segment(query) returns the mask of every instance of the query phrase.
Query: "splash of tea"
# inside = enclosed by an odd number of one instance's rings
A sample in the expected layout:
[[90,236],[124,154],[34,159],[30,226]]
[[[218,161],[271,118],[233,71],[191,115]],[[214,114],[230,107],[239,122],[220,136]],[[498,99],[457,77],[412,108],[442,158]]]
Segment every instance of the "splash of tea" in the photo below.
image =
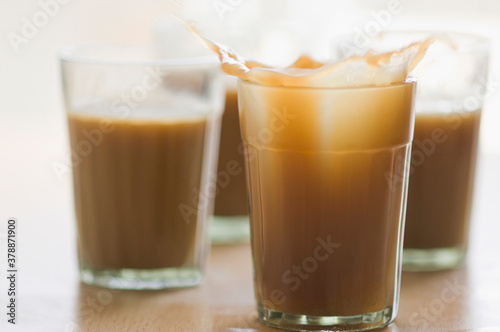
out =
[[347,87],[382,86],[406,81],[410,73],[423,58],[427,50],[439,37],[430,37],[425,40],[412,43],[405,47],[395,51],[377,54],[371,50],[362,56],[353,56],[338,62],[328,62],[324,63],[316,61],[307,56],[302,56],[293,64],[285,68],[273,68],[255,61],[246,60],[229,47],[212,41],[206,38],[191,24],[187,24],[187,28],[209,49],[215,52],[219,57],[223,71],[230,75],[235,76],[243,80],[265,85],[289,87]]

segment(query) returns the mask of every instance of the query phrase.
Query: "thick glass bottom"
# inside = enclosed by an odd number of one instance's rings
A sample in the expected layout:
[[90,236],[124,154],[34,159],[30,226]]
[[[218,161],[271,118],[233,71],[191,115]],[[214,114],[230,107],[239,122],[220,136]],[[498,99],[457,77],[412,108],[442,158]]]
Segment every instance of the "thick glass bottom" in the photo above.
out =
[[140,290],[152,290],[172,288],[189,287],[199,285],[202,279],[202,271],[200,268],[186,267],[182,267],[158,269],[123,269],[119,270],[95,269],[85,266],[80,268],[80,278],[83,283],[103,287],[117,289]]
[[250,229],[249,218],[247,214],[242,216],[214,216],[212,222],[210,230],[211,242],[215,244],[248,243],[250,238]]
[[402,265],[404,271],[434,271],[452,269],[460,265],[463,261],[465,257],[466,251],[464,248],[446,248],[424,249],[405,249],[403,251],[403,260]]
[[259,303],[258,306],[258,314],[260,319],[266,324],[270,326],[282,329],[294,331],[362,331],[369,330],[386,326],[394,320],[395,314],[392,307],[388,307],[381,311],[370,313],[351,316],[316,316],[289,314],[268,309]]

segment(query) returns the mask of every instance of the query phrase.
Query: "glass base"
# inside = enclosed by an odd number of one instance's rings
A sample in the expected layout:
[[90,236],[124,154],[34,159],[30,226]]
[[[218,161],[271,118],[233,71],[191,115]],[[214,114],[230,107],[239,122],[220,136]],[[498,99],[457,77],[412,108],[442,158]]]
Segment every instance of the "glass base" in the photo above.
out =
[[404,271],[436,271],[456,268],[462,263],[465,257],[466,250],[462,248],[438,248],[436,249],[403,249],[403,254],[402,267]]
[[197,268],[180,267],[176,268],[152,269],[123,269],[119,270],[97,269],[86,267],[80,268],[80,278],[83,283],[107,288],[135,290],[153,290],[173,288],[189,287],[199,285],[202,279],[202,273],[201,269]]
[[221,244],[244,243],[249,243],[250,237],[250,229],[249,218],[246,214],[246,216],[214,216],[212,221],[210,230],[211,242],[214,244]]
[[384,327],[391,323],[395,317],[392,306],[385,309],[377,312],[351,316],[316,316],[289,314],[271,310],[265,308],[260,302],[258,305],[258,314],[263,323],[270,326],[291,331],[364,331]]

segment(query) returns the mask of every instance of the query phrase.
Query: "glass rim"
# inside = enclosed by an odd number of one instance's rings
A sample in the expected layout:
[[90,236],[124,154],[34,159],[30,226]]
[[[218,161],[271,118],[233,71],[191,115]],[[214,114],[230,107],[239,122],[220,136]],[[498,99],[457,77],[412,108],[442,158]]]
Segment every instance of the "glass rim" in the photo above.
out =
[[268,88],[283,89],[308,90],[313,91],[313,90],[324,91],[332,90],[333,91],[359,90],[378,89],[382,89],[393,88],[410,85],[417,85],[417,78],[411,75],[410,74],[405,81],[401,82],[392,83],[381,85],[371,85],[349,86],[327,87],[305,86],[284,86],[263,84],[261,83],[242,80],[241,78],[237,78],[237,84],[243,84],[253,86],[259,86]]
[[[147,44],[134,45],[102,42],[84,42],[71,44],[60,49],[58,53],[59,60],[64,63],[70,63],[90,65],[129,66],[145,66],[149,65],[173,67],[182,66],[192,66],[207,65],[220,66],[218,59],[216,55],[197,56],[185,57],[170,57],[161,55],[161,48],[155,45]],[[119,50],[123,52],[113,55],[112,51],[117,51]],[[97,55],[92,55],[91,52],[101,52]],[[156,55],[151,54],[152,51],[158,51]]]
[[[435,37],[450,37],[452,42],[456,40],[459,44],[464,41],[466,49],[457,50],[457,54],[474,54],[489,53],[491,45],[491,40],[487,37],[479,34],[449,30],[412,30],[410,29],[406,30],[400,29],[402,30],[389,30],[383,31],[373,38],[373,42],[384,41],[383,36],[394,36],[398,35],[403,36],[414,36],[416,39],[408,39],[407,43],[417,42],[426,38]],[[373,44],[372,42],[370,49],[373,49]]]

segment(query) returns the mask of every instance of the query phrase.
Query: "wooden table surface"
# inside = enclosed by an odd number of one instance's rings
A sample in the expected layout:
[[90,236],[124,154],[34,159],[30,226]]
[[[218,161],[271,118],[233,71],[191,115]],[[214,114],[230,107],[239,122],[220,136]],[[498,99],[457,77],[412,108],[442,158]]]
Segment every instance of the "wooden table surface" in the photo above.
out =
[[[4,177],[4,181],[12,191],[2,191],[0,198],[14,203],[4,207],[0,224],[0,242],[0,276],[6,275],[5,235],[8,217],[16,217],[18,221],[18,263],[19,269],[16,325],[6,323],[7,284],[5,276],[0,278],[0,331],[223,331],[231,332],[278,331],[258,323],[253,295],[250,249],[249,244],[212,246],[206,277],[201,286],[187,289],[163,291],[124,291],[110,290],[84,285],[78,282],[74,222],[72,215],[71,182],[69,176],[61,181],[55,180],[53,174],[43,178],[40,174],[50,174],[47,168],[38,174],[37,165],[27,163],[41,157],[47,165],[50,153],[33,150],[25,153],[19,150],[10,150],[14,163],[1,166],[7,171],[11,168],[23,173],[22,177]],[[400,306],[397,320],[384,331],[500,331],[500,234],[498,200],[500,196],[500,156],[481,156],[471,244],[466,266],[453,271],[426,273],[403,273]],[[12,200],[13,194],[23,198],[30,204],[24,204],[22,199]],[[41,138],[42,142],[51,138]]]

